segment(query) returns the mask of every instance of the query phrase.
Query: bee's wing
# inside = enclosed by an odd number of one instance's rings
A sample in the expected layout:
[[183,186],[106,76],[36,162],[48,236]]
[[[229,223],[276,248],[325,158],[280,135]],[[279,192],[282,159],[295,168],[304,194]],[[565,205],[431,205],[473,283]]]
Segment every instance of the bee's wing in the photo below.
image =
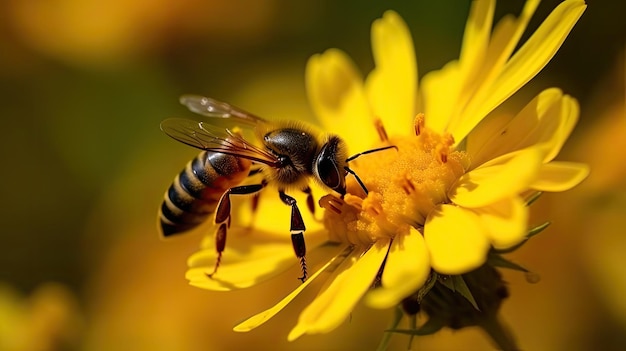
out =
[[259,123],[266,123],[267,121],[260,117],[236,107],[224,102],[198,95],[184,95],[180,97],[180,103],[186,106],[191,111],[206,116],[214,118],[232,119],[253,126]]
[[279,161],[275,155],[252,144],[239,135],[234,133],[227,129],[188,119],[178,118],[170,118],[163,121],[160,126],[163,131],[169,136],[176,140],[193,147],[203,150],[222,153],[248,159],[257,162],[272,166],[276,166]]

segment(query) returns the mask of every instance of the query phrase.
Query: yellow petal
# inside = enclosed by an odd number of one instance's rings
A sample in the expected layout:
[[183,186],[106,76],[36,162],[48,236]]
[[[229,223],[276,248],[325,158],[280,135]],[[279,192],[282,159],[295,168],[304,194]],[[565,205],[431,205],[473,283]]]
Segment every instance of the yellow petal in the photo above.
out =
[[356,304],[369,288],[377,274],[388,251],[390,241],[376,243],[365,253],[361,250],[355,250],[337,269],[329,279],[329,283],[314,300],[301,314],[297,324],[288,335],[288,340],[292,341],[304,334],[314,334],[328,332],[340,325],[348,316]]
[[549,146],[549,150],[545,156],[544,163],[552,161],[558,154],[569,137],[575,126],[578,120],[580,111],[580,107],[577,100],[565,94],[562,99],[560,108],[558,111],[558,121],[559,121],[557,129],[553,134],[547,134],[545,139],[539,139],[538,142],[544,142]]
[[484,207],[502,200],[516,195],[527,188],[536,177],[545,151],[540,148],[533,147],[498,157],[463,175],[452,187],[448,194],[450,199],[456,204],[470,208]]
[[216,259],[215,250],[206,249],[198,252],[191,256],[189,260],[190,267],[186,273],[186,278],[192,286],[204,289],[218,291],[226,291],[250,287],[275,276],[285,271],[295,263],[293,253],[289,254],[290,247],[286,245],[280,247],[268,246],[254,250],[254,254],[246,257],[250,260],[244,260],[241,256],[237,259],[230,253],[225,255],[218,271],[212,279],[207,276],[213,272]]
[[377,308],[387,308],[395,306],[405,298],[419,289],[424,283],[428,277],[430,270],[429,253],[423,238],[422,234],[412,227],[409,235],[396,235],[389,251],[381,279],[382,287],[372,290],[366,297],[366,303],[372,307]]
[[372,108],[374,116],[381,119],[388,135],[404,135],[411,130],[411,124],[415,116],[417,92],[417,66],[413,44],[410,32],[407,26],[400,16],[395,11],[386,11],[382,18],[377,20],[373,23],[371,37],[373,54],[376,67],[368,76],[366,83],[367,96]]
[[308,96],[312,108],[326,130],[342,136],[349,144],[353,153],[359,152],[371,148],[372,144],[379,140],[364,91],[362,79],[355,65],[345,53],[337,49],[329,49],[325,53],[312,56],[307,63],[306,72],[306,84]]
[[495,6],[495,0],[477,0],[472,3],[467,22],[465,27],[463,40],[460,58],[464,65],[468,65],[468,67],[475,67],[475,63],[482,61],[489,43]]
[[432,268],[436,271],[443,274],[461,274],[466,273],[480,266],[485,262],[487,253],[490,247],[489,240],[478,216],[472,211],[452,205],[442,205],[433,211],[426,221],[424,229],[424,238],[430,254]]
[[527,230],[528,208],[520,198],[516,197],[512,197],[488,206],[472,210],[479,216],[493,247],[500,249],[508,248],[519,243],[525,238]]
[[[321,274],[325,272],[327,268],[334,264],[335,265],[344,260],[349,252],[345,246],[326,246],[327,251],[326,255],[332,255],[326,258],[326,263],[312,275],[302,284],[301,284],[287,296],[270,308],[251,317],[234,327],[233,330],[239,332],[246,332],[254,329],[266,322],[279,312],[304,290],[313,281],[318,278]],[[317,250],[321,250],[324,248],[320,248]]]
[[517,51],[506,65],[497,83],[511,85],[510,90],[515,91],[535,75],[545,66],[558,50],[586,8],[586,3],[582,0],[567,0],[558,5],[522,47]]
[[[470,11],[464,32],[463,41],[459,62],[461,67],[462,87],[458,101],[454,102],[450,101],[454,106],[457,111],[465,104],[470,94],[481,82],[478,78],[481,73],[490,43],[491,32],[495,7],[495,0],[479,0],[472,2]],[[456,113],[453,116],[458,117]]]
[[491,116],[470,133],[467,144],[467,150],[472,160],[472,164],[476,166],[504,154],[519,150],[541,143],[546,143],[547,152],[543,162],[547,162],[556,156],[572,130],[578,118],[579,109],[576,100],[562,93],[560,89],[552,88],[543,91],[528,104],[512,119],[508,123],[504,123],[496,116]]
[[479,67],[483,61],[489,42],[495,4],[494,0],[473,1],[465,28],[460,61],[453,61],[449,63],[440,70],[428,73],[422,80],[422,92],[426,125],[429,128],[438,132],[444,132],[458,115],[462,102],[460,100],[464,94],[476,81],[475,77],[480,71]]
[[471,158],[471,164],[469,170],[475,169],[487,161],[501,155],[497,147],[492,146],[497,143],[492,139],[496,139],[503,137],[501,134],[514,117],[505,113],[494,114],[489,115],[483,120],[471,131],[466,140],[465,150]]
[[423,78],[421,82],[421,92],[424,106],[423,107],[425,115],[425,125],[429,128],[440,133],[444,132],[447,128],[455,108],[455,103],[459,93],[460,87],[460,76],[461,72],[458,61],[452,61],[445,65],[442,69],[427,73]]
[[529,187],[533,189],[543,191],[558,192],[568,190],[582,182],[589,175],[589,167],[585,164],[578,163],[553,161],[542,166],[539,171],[538,178]]
[[[211,247],[196,252],[188,260],[189,271],[185,274],[191,285],[201,288],[211,290],[224,291],[249,287],[276,276],[294,266],[299,266],[299,261],[295,255],[289,234],[285,233],[284,237],[278,237],[273,233],[237,227],[229,231],[226,246],[218,272],[211,279],[206,275],[213,272],[217,257],[215,249]],[[327,241],[328,237],[325,230],[306,232],[305,237],[308,251],[312,251]]]
[[463,112],[458,125],[451,126],[449,130],[457,142],[461,142],[480,120],[514,93],[536,75],[549,61],[554,55],[586,8],[584,1],[580,0],[566,0],[557,6],[554,10],[529,39],[511,58],[505,65],[499,75],[487,89],[483,89],[472,98]]
[[[485,58],[476,69],[480,75],[474,74],[474,77],[466,75],[465,89],[468,94],[481,96],[480,90],[489,87],[501,72],[503,66],[509,58],[512,52],[515,48],[529,21],[538,6],[539,0],[527,0],[521,14],[518,19],[511,15],[507,15],[500,19],[493,30]],[[468,101],[462,100],[463,105]],[[473,90],[472,83],[476,86]]]

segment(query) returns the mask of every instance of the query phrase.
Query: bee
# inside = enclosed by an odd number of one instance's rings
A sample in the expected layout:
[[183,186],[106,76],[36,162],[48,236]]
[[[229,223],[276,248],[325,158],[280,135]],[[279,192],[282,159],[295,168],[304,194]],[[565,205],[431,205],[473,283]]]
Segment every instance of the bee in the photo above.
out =
[[[302,274],[299,278],[303,283],[307,278],[305,232],[306,228],[296,200],[286,193],[295,190],[303,191],[307,196],[308,211],[315,212],[314,199],[308,182],[313,179],[323,187],[344,196],[346,192],[346,176],[351,173],[367,195],[368,190],[356,173],[348,167],[349,162],[362,155],[396,147],[388,146],[370,150],[348,157],[347,145],[339,136],[320,132],[302,122],[292,121],[272,122],[226,103],[206,97],[193,95],[183,95],[180,100],[189,110],[217,121],[221,119],[238,126],[252,127],[261,146],[257,146],[244,138],[241,134],[225,128],[195,120],[179,118],[166,119],[161,124],[161,128],[167,135],[180,142],[202,150],[176,177],[166,192],[159,212],[160,232],[165,237],[186,232],[196,227],[213,215],[216,228],[215,238],[217,257],[213,272],[207,275],[210,279],[218,270],[225,246],[227,234],[231,221],[231,195],[257,194],[269,185],[274,185],[282,202],[291,208],[290,232],[294,252],[300,262]],[[241,185],[245,179],[258,173],[262,174],[262,180],[256,184]]]

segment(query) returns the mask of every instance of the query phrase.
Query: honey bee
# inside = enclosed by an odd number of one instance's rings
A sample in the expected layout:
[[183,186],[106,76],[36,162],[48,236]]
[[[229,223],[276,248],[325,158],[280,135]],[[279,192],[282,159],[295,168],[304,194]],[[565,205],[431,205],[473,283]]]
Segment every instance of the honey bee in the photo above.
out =
[[[252,127],[262,146],[257,146],[231,130],[191,119],[173,118],[164,120],[161,124],[161,129],[172,138],[202,151],[176,177],[166,192],[159,212],[160,230],[165,237],[189,231],[205,221],[210,215],[214,214],[214,223],[217,228],[215,237],[217,257],[213,272],[207,274],[211,279],[218,270],[226,242],[227,232],[231,222],[231,195],[257,194],[269,185],[274,185],[282,202],[291,207],[290,233],[295,254],[300,261],[302,276],[298,278],[303,282],[307,279],[305,233],[306,227],[295,199],[287,194],[288,191],[300,190],[307,194],[307,206],[309,211],[314,212],[315,206],[313,195],[308,184],[311,179],[318,182],[321,186],[342,196],[346,194],[346,176],[351,173],[367,195],[368,190],[356,173],[348,167],[349,162],[362,155],[395,147],[388,146],[370,150],[348,157],[346,143],[337,135],[322,133],[302,122],[292,121],[272,122],[221,101],[194,95],[183,95],[179,101],[191,111],[213,119],[223,119],[234,125]],[[263,179],[257,184],[241,185],[246,178],[259,172]]]

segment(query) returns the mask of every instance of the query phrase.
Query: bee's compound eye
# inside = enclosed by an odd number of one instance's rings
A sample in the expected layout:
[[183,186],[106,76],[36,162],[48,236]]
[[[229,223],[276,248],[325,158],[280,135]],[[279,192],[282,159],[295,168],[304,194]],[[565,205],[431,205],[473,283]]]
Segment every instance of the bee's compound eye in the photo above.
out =
[[322,148],[319,153],[315,163],[315,173],[326,186],[344,195],[346,190],[345,179],[345,171],[341,169],[337,160],[337,151],[335,143],[327,143]]
[[318,160],[317,164],[318,172],[320,178],[324,184],[333,189],[340,185],[340,174],[337,168],[335,163],[330,159],[322,159],[324,158]]

